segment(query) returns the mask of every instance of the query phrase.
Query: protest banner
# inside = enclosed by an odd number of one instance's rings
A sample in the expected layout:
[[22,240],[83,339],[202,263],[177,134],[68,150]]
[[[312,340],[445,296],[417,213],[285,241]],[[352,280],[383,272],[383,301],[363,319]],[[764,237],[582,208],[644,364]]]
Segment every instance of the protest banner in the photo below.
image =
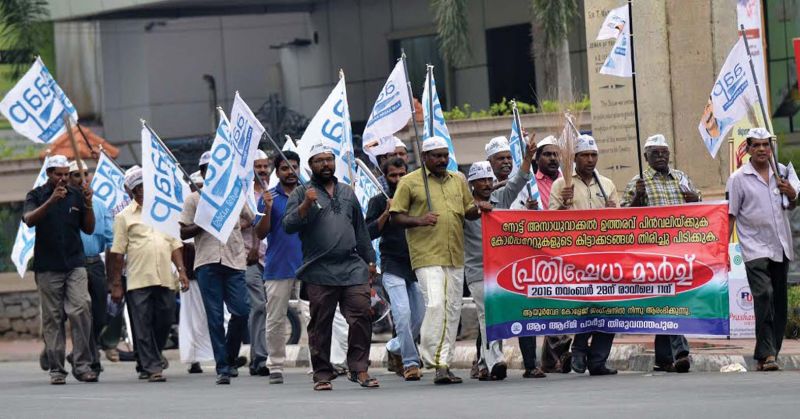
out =
[[105,153],[101,151],[95,172],[90,185],[93,191],[94,198],[98,200],[115,216],[131,202],[130,198],[124,187],[124,171]]
[[397,63],[382,89],[375,103],[362,136],[362,149],[369,157],[373,163],[377,165],[376,156],[394,152],[395,147],[394,140],[390,137],[405,127],[413,113],[411,101],[404,91],[407,83],[404,66],[404,60],[400,59]]
[[260,139],[264,132],[264,128],[237,92],[235,96],[231,114],[232,121],[228,120],[224,113],[219,108],[220,120],[210,152],[211,158],[208,166],[200,199],[193,222],[225,244],[239,220],[239,216],[249,196],[253,197],[253,184],[254,178],[253,163]]
[[458,171],[458,165],[452,140],[446,125],[440,102],[436,88],[435,80],[433,74],[433,66],[429,65],[428,68],[422,98],[422,104],[424,121],[423,140],[433,136],[438,136],[444,138],[448,144],[449,160],[447,170],[452,171]]
[[729,243],[730,269],[728,276],[730,319],[730,336],[736,338],[755,338],[755,320],[753,296],[748,283],[744,262],[741,252],[741,246],[737,243]]
[[728,270],[728,219],[726,203],[658,207],[565,211],[494,211],[483,214],[484,281],[486,300],[486,326],[489,341],[519,336],[565,334],[594,331],[613,333],[728,335],[729,327],[727,276]]
[[[35,241],[35,227],[28,227],[24,222],[20,221],[17,234],[12,248],[11,259],[17,269],[18,274],[23,279],[27,269],[28,263],[33,256]],[[46,166],[47,168],[48,157],[45,157],[43,164],[35,181],[32,190],[46,183],[47,181]]]
[[142,149],[143,198],[142,221],[155,229],[180,240],[180,227],[178,223],[182,211],[185,198],[191,190],[180,165],[158,136],[143,122],[141,131]]
[[335,175],[339,181],[352,186],[355,168],[350,117],[347,99],[345,77],[340,73],[340,80],[319,109],[307,127],[297,145],[301,160],[300,164],[302,175],[310,178],[311,172],[308,162],[309,154],[312,146],[321,142],[332,150],[335,156]]
[[15,131],[36,143],[50,143],[65,132],[65,122],[61,115],[67,114],[72,123],[77,123],[78,119],[77,111],[38,56],[32,66],[0,102],[0,112],[8,120]]

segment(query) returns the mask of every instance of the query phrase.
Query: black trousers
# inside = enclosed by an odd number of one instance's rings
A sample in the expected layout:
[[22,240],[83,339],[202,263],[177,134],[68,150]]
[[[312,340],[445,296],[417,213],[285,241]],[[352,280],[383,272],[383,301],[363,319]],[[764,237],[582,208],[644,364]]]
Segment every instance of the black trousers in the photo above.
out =
[[135,339],[135,347],[142,369],[150,374],[162,372],[163,364],[162,350],[169,335],[175,311],[175,291],[165,287],[157,286],[152,286],[127,291],[129,314],[136,330]]
[[[590,371],[602,368],[606,366],[606,362],[609,357],[615,335],[606,333],[596,332],[580,333],[575,335],[572,344],[573,357],[582,356],[587,356],[587,366]],[[588,343],[591,337],[591,345]]]
[[788,310],[787,291],[787,279],[789,262],[784,254],[783,262],[776,262],[766,258],[756,259],[745,263],[746,272],[754,303],[756,342],[754,358],[762,361],[769,356],[777,356],[780,351],[786,327]]
[[87,258],[86,268],[88,279],[88,289],[91,300],[92,324],[92,336],[95,343],[102,343],[100,337],[103,329],[107,323],[107,302],[108,286],[106,278],[106,266],[98,256],[97,258]]

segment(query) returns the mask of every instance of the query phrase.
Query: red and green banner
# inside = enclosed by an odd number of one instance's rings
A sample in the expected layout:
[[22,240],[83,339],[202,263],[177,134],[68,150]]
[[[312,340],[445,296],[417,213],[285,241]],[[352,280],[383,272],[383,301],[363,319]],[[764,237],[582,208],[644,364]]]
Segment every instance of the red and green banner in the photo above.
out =
[[612,333],[729,335],[728,286],[728,216],[726,203],[659,207],[558,211],[512,211],[498,210],[483,214],[484,277],[487,333],[489,341],[527,335],[547,335],[599,331]]

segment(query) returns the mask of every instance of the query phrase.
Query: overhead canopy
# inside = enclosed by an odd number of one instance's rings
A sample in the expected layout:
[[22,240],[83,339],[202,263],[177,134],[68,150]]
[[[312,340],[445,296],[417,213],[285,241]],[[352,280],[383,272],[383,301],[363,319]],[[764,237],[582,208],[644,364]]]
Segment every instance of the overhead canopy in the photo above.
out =
[[[101,145],[104,152],[114,159],[119,155],[119,149],[114,146],[85,126],[78,127],[73,125],[72,130],[74,136],[82,159],[88,159],[95,158],[90,151],[87,145],[87,139],[91,147],[93,152],[98,153]],[[48,149],[51,154],[56,154],[63,155],[70,159],[74,159],[74,154],[70,142],[68,133],[66,132],[51,143],[47,149],[41,151],[39,154],[40,159],[44,159]]]

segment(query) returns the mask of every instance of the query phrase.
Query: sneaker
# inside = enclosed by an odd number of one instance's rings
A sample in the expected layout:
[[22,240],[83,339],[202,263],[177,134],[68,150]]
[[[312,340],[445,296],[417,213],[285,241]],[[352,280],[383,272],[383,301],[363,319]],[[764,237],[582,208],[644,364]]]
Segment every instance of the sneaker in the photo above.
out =
[[230,369],[229,376],[232,378],[237,378],[239,375],[238,368],[230,367]]
[[243,356],[237,356],[232,362],[230,362],[231,366],[238,369],[244,366],[248,363],[248,361],[247,357]]
[[203,371],[199,362],[193,362],[195,363],[191,363],[189,370],[188,368],[188,373],[191,374],[196,374],[203,373]]
[[62,376],[52,376],[50,380],[51,385],[62,385],[66,383],[66,377]]
[[111,349],[106,349],[104,350],[106,358],[111,362],[119,362],[120,360],[119,351],[115,348],[109,348]]
[[249,368],[249,372],[250,376],[271,376],[269,368],[268,368],[264,365],[261,366],[255,369],[251,367]]
[[422,375],[419,368],[415,365],[411,365],[411,366],[404,368],[403,375],[405,381],[418,381],[421,379]]
[[229,385],[231,382],[231,376],[226,374],[220,374],[217,376],[216,383],[218,385]]
[[284,381],[282,373],[279,372],[269,373],[269,383],[272,384],[283,384]]
[[167,381],[166,377],[164,377],[162,373],[152,373],[148,379],[148,382],[165,382]]

